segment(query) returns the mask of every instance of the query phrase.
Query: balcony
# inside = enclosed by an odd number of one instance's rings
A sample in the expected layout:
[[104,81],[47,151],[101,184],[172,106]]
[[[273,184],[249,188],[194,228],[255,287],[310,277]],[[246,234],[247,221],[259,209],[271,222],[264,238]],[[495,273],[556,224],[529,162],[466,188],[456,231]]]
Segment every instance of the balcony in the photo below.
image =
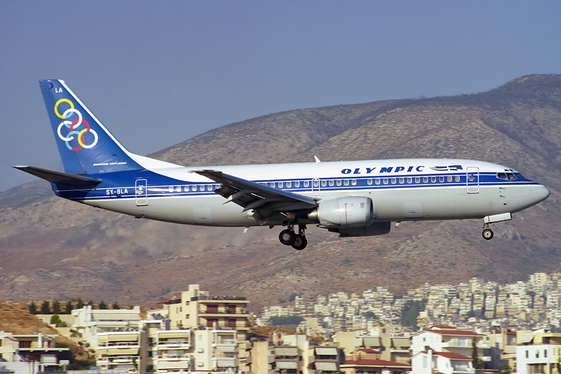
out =
[[236,358],[224,357],[221,357],[217,358],[213,358],[213,363],[216,368],[221,368],[234,367],[238,366],[238,361]]

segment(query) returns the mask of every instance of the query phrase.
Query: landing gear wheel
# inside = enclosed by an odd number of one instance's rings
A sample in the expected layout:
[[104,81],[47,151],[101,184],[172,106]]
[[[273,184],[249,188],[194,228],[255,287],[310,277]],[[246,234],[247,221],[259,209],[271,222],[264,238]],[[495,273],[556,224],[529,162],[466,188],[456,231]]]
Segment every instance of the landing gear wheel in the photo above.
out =
[[494,235],[493,231],[487,228],[488,229],[484,229],[482,233],[482,237],[487,240],[491,240],[492,239]]
[[279,239],[282,244],[287,245],[293,245],[295,241],[297,236],[294,232],[294,231],[286,229],[286,230],[281,231],[279,235]]
[[292,245],[293,248],[297,250],[303,250],[307,245],[307,239],[302,235],[296,235],[296,237],[294,242]]

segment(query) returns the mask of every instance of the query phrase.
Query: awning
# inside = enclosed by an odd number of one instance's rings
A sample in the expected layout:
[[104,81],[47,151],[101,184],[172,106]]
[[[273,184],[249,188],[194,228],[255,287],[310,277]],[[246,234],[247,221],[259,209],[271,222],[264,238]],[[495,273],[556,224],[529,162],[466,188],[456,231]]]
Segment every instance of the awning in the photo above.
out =
[[315,364],[316,370],[325,371],[337,371],[337,367],[336,363],[330,362],[316,362]]
[[187,338],[187,340],[190,336],[190,330],[184,330],[180,331],[160,331],[158,332],[158,336],[160,339],[164,338]]
[[329,347],[318,347],[316,348],[315,348],[317,356],[318,355],[333,355],[337,356],[338,355],[337,348]]
[[363,339],[364,347],[368,348],[371,347],[380,347],[381,345],[380,338],[378,337],[364,337]]
[[276,363],[276,367],[279,369],[297,369],[298,367],[298,366],[297,362],[289,362],[277,361]]
[[518,343],[520,344],[531,343],[534,338],[534,336],[532,335],[523,335]]
[[298,356],[298,349],[295,347],[276,347],[275,350],[275,355],[278,356]]

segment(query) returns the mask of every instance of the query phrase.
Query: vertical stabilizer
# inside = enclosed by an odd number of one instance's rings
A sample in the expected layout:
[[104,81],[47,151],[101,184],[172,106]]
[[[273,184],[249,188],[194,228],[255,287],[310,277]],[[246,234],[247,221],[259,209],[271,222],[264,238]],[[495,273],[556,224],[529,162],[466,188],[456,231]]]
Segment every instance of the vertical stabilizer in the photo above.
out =
[[63,164],[66,173],[85,175],[138,169],[142,169],[131,157],[131,155],[98,120],[62,80],[45,80],[39,82]]

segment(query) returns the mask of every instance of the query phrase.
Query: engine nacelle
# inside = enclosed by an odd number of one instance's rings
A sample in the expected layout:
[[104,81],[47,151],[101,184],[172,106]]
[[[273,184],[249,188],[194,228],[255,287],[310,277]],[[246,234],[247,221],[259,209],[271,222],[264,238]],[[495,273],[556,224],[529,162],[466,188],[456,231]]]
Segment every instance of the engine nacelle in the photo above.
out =
[[373,203],[371,199],[367,197],[345,197],[336,199],[324,201],[320,201],[317,211],[317,219],[322,227],[330,228],[353,227],[369,226],[373,223],[374,215]]
[[341,237],[367,236],[371,236],[387,234],[390,232],[391,227],[391,222],[376,222],[368,226],[358,227],[336,228],[329,228],[328,230],[332,232],[338,232]]

